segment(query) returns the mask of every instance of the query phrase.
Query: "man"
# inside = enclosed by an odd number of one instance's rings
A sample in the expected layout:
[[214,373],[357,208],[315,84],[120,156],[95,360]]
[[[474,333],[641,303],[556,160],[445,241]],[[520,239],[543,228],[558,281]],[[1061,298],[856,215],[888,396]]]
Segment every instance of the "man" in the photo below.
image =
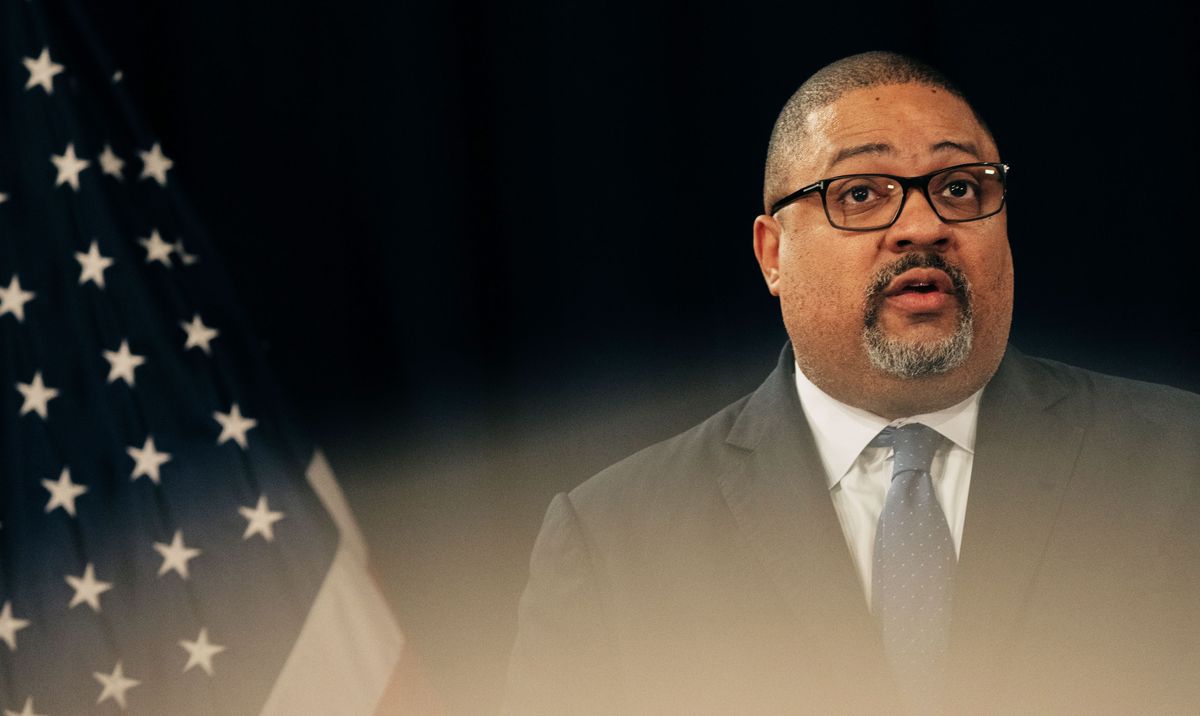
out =
[[901,55],[869,52],[836,62],[811,77],[788,102],[776,123],[768,152],[763,213],[754,223],[754,249],[769,291],[778,297],[790,341],[776,369],[758,390],[680,436],[652,446],[553,500],[534,551],[510,671],[507,710],[517,713],[1196,713],[1200,698],[1200,396],[1023,356],[1008,344],[1014,272],[1006,228],[1007,171],[990,132],[956,88],[934,70]]

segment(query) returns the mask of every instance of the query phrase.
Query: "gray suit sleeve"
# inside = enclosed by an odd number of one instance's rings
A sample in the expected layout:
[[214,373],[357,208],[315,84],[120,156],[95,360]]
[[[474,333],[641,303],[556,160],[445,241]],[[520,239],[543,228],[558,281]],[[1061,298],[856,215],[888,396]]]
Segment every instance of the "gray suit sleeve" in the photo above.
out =
[[611,636],[607,630],[603,610],[604,597],[595,559],[569,496],[559,493],[550,504],[531,557],[530,578],[520,601],[517,637],[510,661],[503,713],[508,714],[561,714],[620,713],[619,690]]

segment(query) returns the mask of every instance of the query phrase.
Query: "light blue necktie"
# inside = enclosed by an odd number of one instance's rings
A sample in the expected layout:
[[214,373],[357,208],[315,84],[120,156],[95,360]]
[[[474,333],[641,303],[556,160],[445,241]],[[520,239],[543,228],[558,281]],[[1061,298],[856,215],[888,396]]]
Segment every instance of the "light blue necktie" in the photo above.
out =
[[930,468],[935,451],[943,439],[937,431],[917,422],[885,428],[870,445],[894,447],[893,476],[877,528],[872,576],[872,610],[880,629],[885,651],[903,697],[918,713],[938,712],[944,692],[954,574],[957,560],[952,537],[943,511],[934,493]]

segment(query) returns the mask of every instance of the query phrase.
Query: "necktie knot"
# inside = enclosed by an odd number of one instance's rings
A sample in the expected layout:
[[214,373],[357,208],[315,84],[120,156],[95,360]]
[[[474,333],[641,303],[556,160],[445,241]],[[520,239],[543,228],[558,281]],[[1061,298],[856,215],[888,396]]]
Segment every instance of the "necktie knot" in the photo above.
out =
[[893,478],[908,470],[929,471],[937,448],[943,437],[935,430],[921,423],[909,423],[897,427],[887,426],[868,444],[872,446],[893,447],[894,454]]

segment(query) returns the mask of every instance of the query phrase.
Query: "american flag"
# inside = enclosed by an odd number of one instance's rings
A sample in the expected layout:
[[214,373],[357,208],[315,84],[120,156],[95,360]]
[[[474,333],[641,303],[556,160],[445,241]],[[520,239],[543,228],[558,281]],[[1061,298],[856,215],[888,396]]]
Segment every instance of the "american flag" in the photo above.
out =
[[0,480],[0,709],[7,714],[374,714],[401,661],[403,639],[365,568],[365,551],[327,466],[290,426],[253,337],[238,312],[228,282],[180,192],[170,152],[141,121],[123,87],[121,73],[102,52],[79,9],[51,18],[38,3],[9,1],[0,12]]

